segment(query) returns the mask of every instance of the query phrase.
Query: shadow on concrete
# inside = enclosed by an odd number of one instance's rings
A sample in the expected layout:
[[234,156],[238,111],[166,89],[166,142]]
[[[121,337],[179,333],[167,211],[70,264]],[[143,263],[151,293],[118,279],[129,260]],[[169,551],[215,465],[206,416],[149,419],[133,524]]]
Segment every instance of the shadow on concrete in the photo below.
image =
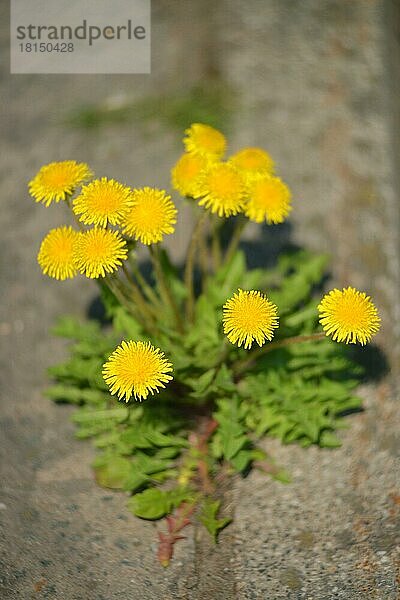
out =
[[[239,247],[246,253],[247,264],[249,269],[262,268],[271,268],[275,266],[280,255],[299,250],[301,248],[292,242],[293,225],[288,222],[272,226],[261,225],[256,239],[245,239],[241,241]],[[235,219],[230,219],[226,223],[222,231],[222,239],[223,247],[226,248],[232,235],[235,225]]]
[[361,381],[367,383],[372,382],[380,382],[390,371],[390,365],[387,357],[380,347],[374,344],[370,344],[363,347],[356,345],[349,350],[349,355],[352,361],[359,365],[363,368],[364,374]]

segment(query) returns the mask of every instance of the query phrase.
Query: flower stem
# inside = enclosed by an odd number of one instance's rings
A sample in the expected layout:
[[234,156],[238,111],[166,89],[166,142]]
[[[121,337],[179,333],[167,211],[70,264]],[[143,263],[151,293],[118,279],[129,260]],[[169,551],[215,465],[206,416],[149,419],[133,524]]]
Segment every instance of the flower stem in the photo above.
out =
[[188,297],[187,295],[186,315],[189,322],[193,322],[194,304],[194,285],[193,287],[194,272],[195,254],[199,239],[202,231],[203,225],[207,217],[207,213],[205,211],[199,218],[192,233],[192,238],[188,249],[184,277],[184,281],[187,289]]
[[[151,333],[156,333],[156,329],[154,328],[153,315],[150,308],[147,304],[140,290],[133,281],[124,263],[122,265],[122,269],[128,281],[132,293],[132,297],[141,314],[139,315],[132,308],[131,303],[118,284],[122,285],[122,282],[118,282],[109,277],[104,277],[104,282],[122,305]],[[78,217],[73,210],[71,195],[66,198],[67,205],[70,209],[79,228],[82,232],[84,229],[82,225]]]
[[160,300],[155,292],[151,286],[147,282],[142,274],[135,258],[131,256],[130,264],[133,274],[137,281],[144,294],[146,295],[148,299],[153,305],[159,309],[161,304]]
[[238,247],[242,233],[245,227],[249,221],[245,218],[239,216],[229,244],[227,250],[225,254],[224,261],[225,264],[229,262],[232,258]]
[[158,248],[153,246],[149,246],[150,253],[161,296],[163,297],[164,302],[170,306],[175,317],[177,327],[180,333],[184,333],[184,327],[180,312],[177,304],[166,279],[162,268]]
[[129,287],[132,293],[132,297],[137,306],[142,313],[143,317],[149,323],[153,324],[154,318],[154,313],[146,301],[141,292],[139,288],[132,279],[128,270],[127,269],[125,264],[123,263],[121,268],[124,273],[126,278],[128,282]]
[[236,374],[239,374],[245,371],[255,363],[257,359],[273,350],[290,345],[310,341],[317,341],[326,338],[325,332],[319,332],[311,334],[290,337],[267,344],[251,352],[250,356],[244,360],[237,362],[234,368]]
[[122,291],[119,287],[116,281],[110,278],[110,276],[106,276],[103,281],[114,295],[120,303],[123,306],[137,319],[137,314],[133,311],[133,307]]
[[209,253],[207,241],[207,221],[203,221],[203,228],[199,237],[199,261],[202,278],[202,291],[206,288],[207,284],[209,265]]
[[[131,315],[140,323],[143,328],[153,335],[157,334],[157,330],[154,325],[153,321],[149,319],[147,315],[142,312],[140,306],[137,301],[137,298],[133,298],[134,302],[126,296],[122,287],[122,282],[119,280],[113,279],[109,276],[105,276],[104,282],[115,296],[122,306],[124,306]],[[135,304],[138,310],[134,310]]]
[[212,252],[214,272],[218,270],[221,265],[222,259],[222,255],[220,239],[220,233],[223,222],[219,217],[214,217],[212,225]]

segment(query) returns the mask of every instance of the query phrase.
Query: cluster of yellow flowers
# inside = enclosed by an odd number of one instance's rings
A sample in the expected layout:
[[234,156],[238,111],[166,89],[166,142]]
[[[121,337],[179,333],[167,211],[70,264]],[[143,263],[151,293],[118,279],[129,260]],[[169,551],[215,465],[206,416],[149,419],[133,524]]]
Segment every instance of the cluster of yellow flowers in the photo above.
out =
[[[93,174],[87,164],[70,160],[44,165],[29,184],[29,191],[36,201],[46,205],[63,200],[69,203],[81,227],[81,231],[74,231],[70,226],[53,229],[43,240],[38,257],[39,263],[45,274],[60,280],[73,277],[79,272],[90,278],[99,278],[116,271],[127,257],[127,247],[125,238],[131,238],[146,245],[158,244],[165,235],[173,233],[176,222],[177,209],[166,191],[148,187],[133,189],[112,179],[93,179]],[[260,148],[244,148],[223,162],[222,158],[226,147],[226,140],[222,133],[207,125],[194,123],[185,133],[184,143],[186,150],[172,170],[172,185],[183,195],[198,199],[200,205],[221,217],[227,217],[243,213],[250,219],[258,223],[266,222],[270,224],[283,222],[291,210],[289,188],[274,174],[274,164],[267,152]],[[91,230],[82,230],[82,225],[93,226]],[[80,193],[72,200],[73,195],[81,185]]]
[[226,149],[226,140],[222,133],[207,125],[196,123],[186,130],[186,136],[183,140],[186,150],[172,169],[172,185],[184,196],[199,199],[200,206],[204,206],[221,217],[227,217],[241,213],[256,223],[278,224],[284,221],[291,209],[291,194],[289,188],[274,173],[274,162],[268,153],[261,148],[253,147],[243,148],[223,162],[222,158]]
[[[51,230],[42,242],[37,260],[46,275],[61,280],[73,277],[79,272],[89,278],[104,278],[118,270],[128,256],[127,238],[149,245],[158,244],[165,235],[174,233],[177,211],[167,191],[148,187],[133,189],[106,177],[95,179],[88,165],[69,160],[49,164],[41,168],[29,185],[29,191],[36,201],[48,206],[53,202],[65,201],[72,209],[80,229],[64,226]],[[186,150],[172,169],[172,184],[182,195],[199,200],[199,205],[223,218],[242,213],[254,222],[281,223],[291,211],[289,189],[274,173],[274,164],[270,156],[261,148],[244,148],[226,160],[222,160],[226,147],[226,140],[222,133],[207,125],[193,124],[185,133],[184,143]],[[131,397],[141,400],[163,387],[171,380],[172,365],[165,358],[163,353],[148,342],[128,341],[119,345],[104,365],[103,376],[110,388],[111,393],[128,402]],[[349,287],[342,290],[334,289],[324,296],[318,307],[320,322],[327,336],[339,342],[366,344],[379,329],[380,321],[377,310],[369,297],[364,293]],[[224,332],[231,343],[249,350],[255,341],[260,347],[272,339],[278,326],[278,308],[260,291],[239,289],[223,306],[222,322]],[[79,187],[81,191],[73,198]],[[83,225],[92,227],[84,230]],[[136,287],[136,297],[140,293]]]
[[[128,255],[125,237],[134,239],[147,245],[156,243],[162,240],[164,234],[173,233],[177,211],[170,197],[165,191],[147,187],[140,189],[133,189],[106,177],[86,182],[93,176],[87,164],[71,161],[64,161],[43,166],[29,185],[29,191],[37,202],[41,202],[48,206],[54,201],[65,200],[70,204],[79,224],[94,225],[92,229],[76,231],[66,226],[51,230],[42,242],[38,257],[38,261],[44,273],[57,279],[62,280],[73,277],[79,272],[90,278],[105,277],[107,273],[112,273],[117,270]],[[71,197],[81,184],[80,194],[72,201]],[[110,225],[121,229],[110,229]]]
[[[137,399],[143,399],[171,380],[172,365],[165,358],[162,352],[148,343],[130,341],[121,343],[104,365],[103,376],[110,388],[111,393],[128,402],[132,395]],[[341,291],[335,289],[325,296],[319,305],[320,321],[327,335],[340,342],[366,344],[379,329],[379,318],[375,307],[368,296],[350,287]],[[244,291],[239,289],[223,306],[223,328],[229,340],[234,344],[250,349],[254,341],[261,347],[267,340],[271,340],[278,325],[277,307],[267,299],[265,295],[258,291]]]

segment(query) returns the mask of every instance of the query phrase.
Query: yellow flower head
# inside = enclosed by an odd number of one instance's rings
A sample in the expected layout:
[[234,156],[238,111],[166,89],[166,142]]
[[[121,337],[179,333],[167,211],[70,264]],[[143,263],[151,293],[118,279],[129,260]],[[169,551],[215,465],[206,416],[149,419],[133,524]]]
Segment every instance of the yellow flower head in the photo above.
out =
[[280,178],[266,175],[257,176],[249,185],[249,198],[244,212],[249,219],[257,223],[261,223],[265,221],[269,224],[275,224],[282,223],[291,211],[291,194],[289,188],[282,182]]
[[133,190],[133,204],[121,224],[123,233],[147,245],[160,242],[165,234],[170,234],[174,232],[174,225],[176,221],[177,210],[169,195],[165,191],[148,187]]
[[35,198],[36,202],[41,202],[47,206],[53,201],[58,202],[65,199],[69,196],[71,196],[77,187],[84,182],[90,179],[93,175],[87,164],[83,163],[78,163],[73,160],[58,162],[53,162],[42,167],[34,178],[29,182],[29,192]]
[[121,184],[114,180],[105,177],[93,181],[87,185],[83,186],[80,195],[73,201],[73,210],[76,215],[80,215],[80,221],[88,225],[94,224],[99,227],[106,227],[108,223],[112,225],[116,225],[120,223],[132,204],[132,192],[130,188]]
[[238,169],[231,164],[224,162],[220,162],[212,164],[202,172],[199,178],[194,197],[201,198],[199,205],[211,210],[212,213],[216,213],[221,217],[227,217],[238,214],[243,211],[245,204],[246,188],[244,180]]
[[63,280],[74,277],[77,271],[74,259],[73,247],[78,233],[73,230],[70,226],[63,226],[63,227],[52,229],[43,240],[41,244],[38,256],[38,262],[44,274],[59,280]]
[[127,257],[127,246],[125,241],[118,232],[110,230],[98,228],[95,228],[78,234],[74,243],[74,255],[77,269],[88,278],[95,278],[104,277],[107,273],[111,273],[118,269],[118,268]]
[[247,147],[249,148],[244,148],[230,157],[229,161],[237,167],[243,174],[246,180],[251,181],[255,175],[264,173],[268,174],[272,174],[274,170],[274,163],[271,157],[267,152],[260,148],[254,147]]
[[199,154],[206,157],[217,159],[222,157],[225,152],[226,146],[226,140],[224,135],[219,131],[208,125],[198,123],[194,123],[187,129],[185,131],[186,136],[183,141],[187,152],[195,154]]
[[163,352],[152,346],[150,342],[134,341],[122,341],[103,366],[103,377],[110,389],[111,394],[117,394],[119,399],[125,398],[126,403],[133,396],[137,400],[147,399],[148,395],[157,391],[174,378],[168,373],[172,372],[172,364],[167,361]]
[[232,344],[243,345],[245,349],[250,349],[254,340],[257,342],[260,347],[264,344],[266,340],[272,340],[274,333],[274,329],[278,328],[279,317],[277,315],[277,306],[271,303],[265,295],[258,291],[244,291],[239,289],[237,293],[224,304],[223,309],[223,324],[224,332]]
[[198,154],[184,153],[179,159],[171,171],[172,186],[183,196],[194,197],[199,176],[209,163],[209,160],[204,156]]
[[380,329],[380,320],[377,309],[369,297],[364,292],[360,292],[350,286],[342,290],[334,289],[325,295],[318,307],[321,325],[326,332],[326,336],[331,336],[335,341],[349,343],[359,343],[363,346],[370,341],[372,337]]

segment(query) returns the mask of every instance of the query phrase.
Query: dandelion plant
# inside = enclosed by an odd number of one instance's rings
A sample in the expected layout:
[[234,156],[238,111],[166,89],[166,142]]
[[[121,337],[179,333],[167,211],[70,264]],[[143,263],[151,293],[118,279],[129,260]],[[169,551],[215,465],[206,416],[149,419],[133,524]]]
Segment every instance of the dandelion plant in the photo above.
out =
[[[341,444],[335,433],[343,416],[361,405],[354,391],[361,373],[347,351],[348,345],[369,343],[380,327],[379,313],[368,295],[349,286],[321,294],[328,258],[301,250],[280,255],[275,265],[249,269],[239,244],[243,230],[250,221],[272,227],[287,220],[292,208],[292,192],[277,174],[274,161],[265,150],[255,147],[242,148],[224,160],[227,144],[224,134],[207,125],[195,123],[185,131],[184,151],[171,169],[172,188],[183,196],[192,209],[196,220],[184,265],[174,266],[162,242],[182,225],[171,192],[149,186],[138,188],[103,177],[96,179],[88,165],[71,160],[44,165],[29,184],[30,195],[45,206],[62,202],[73,214],[76,226],[61,226],[48,232],[41,244],[37,258],[44,275],[61,281],[80,276],[97,281],[107,319],[103,322],[62,317],[54,332],[71,340],[69,360],[48,370],[55,383],[46,394],[57,402],[68,402],[78,406],[73,416],[79,438],[93,438],[98,454],[93,466],[97,484],[127,493],[127,509],[141,519],[167,519],[159,534],[158,560],[165,567],[173,557],[173,547],[189,524],[203,524],[216,542],[219,531],[229,524],[216,482],[222,477],[248,473],[254,466],[283,482],[290,478],[265,451],[264,436],[278,437],[284,443],[315,444],[331,449]],[[146,251],[153,269],[150,278],[136,256],[140,246]]]

